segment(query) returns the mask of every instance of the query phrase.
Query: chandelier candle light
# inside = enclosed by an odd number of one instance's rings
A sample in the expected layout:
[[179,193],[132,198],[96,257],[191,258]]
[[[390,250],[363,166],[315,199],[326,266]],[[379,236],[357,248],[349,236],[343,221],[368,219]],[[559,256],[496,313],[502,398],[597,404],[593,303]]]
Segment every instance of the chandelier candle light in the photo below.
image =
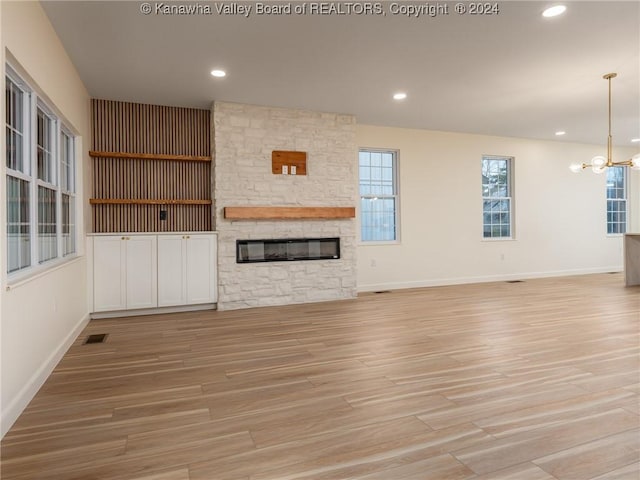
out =
[[609,88],[608,107],[609,124],[607,146],[607,157],[601,156],[596,156],[591,160],[591,164],[573,164],[569,167],[572,172],[577,173],[591,166],[592,172],[599,174],[604,172],[608,167],[621,166],[627,166],[640,171],[640,154],[636,154],[630,159],[625,161],[613,162],[612,157],[612,145],[611,122],[611,80],[618,75],[615,73],[609,73],[603,76],[603,78],[608,81]]

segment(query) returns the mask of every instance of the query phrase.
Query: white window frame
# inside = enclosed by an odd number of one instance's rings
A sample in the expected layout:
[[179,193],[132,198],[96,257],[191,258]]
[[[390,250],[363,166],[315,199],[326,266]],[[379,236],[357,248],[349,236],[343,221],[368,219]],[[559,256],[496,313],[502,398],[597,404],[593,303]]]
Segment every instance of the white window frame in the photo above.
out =
[[[34,190],[35,227],[38,231],[40,226],[39,209],[39,194],[40,188],[44,188],[53,192],[55,201],[55,222],[54,226],[55,230],[54,235],[56,244],[54,256],[48,258],[44,258],[40,251],[40,244],[41,240],[39,232],[36,232],[37,245],[34,245],[38,251],[36,257],[41,265],[55,260],[61,257],[60,245],[61,237],[60,211],[61,195],[59,185],[60,155],[59,142],[60,122],[47,106],[39,99],[37,99],[33,130],[34,134],[33,177],[36,183]],[[41,112],[50,122],[49,141],[50,164],[47,168],[51,169],[49,181],[39,178],[37,159],[38,146],[37,131],[38,116]]]
[[[15,276],[28,269],[33,265],[34,245],[34,234],[33,230],[34,224],[33,217],[34,213],[33,204],[33,172],[31,144],[32,130],[33,126],[31,121],[34,104],[33,101],[33,92],[9,66],[6,66],[5,77],[9,81],[19,89],[23,94],[22,105],[22,170],[17,170],[7,167],[5,158],[5,175],[3,180],[4,184],[5,194],[4,202],[8,202],[7,180],[11,177],[21,180],[27,183],[29,203],[29,264],[10,272],[7,270],[11,264],[9,254],[10,246],[8,226],[9,214],[8,208],[6,213],[5,238],[6,245],[7,263],[5,271],[10,277]],[[6,119],[4,136],[6,136]],[[21,237],[16,241],[22,241]],[[5,108],[10,108],[6,104]]]
[[[9,64],[5,64],[5,78],[19,88],[23,93],[23,171],[13,170],[5,165],[5,188],[8,177],[18,178],[28,183],[30,262],[23,267],[9,273],[10,257],[9,246],[6,247],[7,263],[4,274],[10,283],[41,273],[69,260],[77,255],[77,208],[74,208],[73,217],[70,221],[74,227],[73,252],[64,254],[62,242],[62,198],[63,190],[61,184],[62,165],[61,152],[61,139],[63,133],[69,136],[73,145],[72,158],[72,169],[73,193],[74,204],[76,202],[75,187],[78,166],[75,148],[76,139],[72,132],[41,96]],[[38,194],[40,186],[53,191],[56,204],[55,209],[55,237],[56,245],[52,258],[40,260],[40,246],[38,206]],[[38,110],[45,114],[51,122],[50,142],[51,164],[51,177],[45,180],[38,179],[38,159],[37,132]],[[8,222],[5,226],[5,240],[8,239]],[[8,202],[6,195],[4,201]]]
[[[358,237],[361,245],[394,245],[400,243],[400,210],[399,159],[399,150],[387,148],[375,148],[363,147],[358,149],[358,199],[359,223],[358,228],[359,232]],[[392,154],[393,162],[393,176],[392,180],[394,193],[391,195],[360,194],[360,162],[359,157],[361,152],[373,153]],[[394,199],[395,209],[394,215],[395,229],[395,238],[392,240],[364,240],[362,234],[362,216],[363,214],[361,204],[363,199],[369,199],[373,201],[378,198],[390,198]]]
[[[76,210],[77,206],[76,193],[76,159],[75,136],[62,124],[59,134],[59,179],[60,199],[59,206],[60,230],[61,256],[65,257],[76,254],[77,250],[77,231]],[[64,226],[62,212],[62,196],[69,196],[69,235],[71,238],[71,250],[67,252],[65,249],[65,243],[62,230]],[[66,141],[65,136],[69,142],[67,153],[67,163],[63,155],[63,143]],[[66,176],[63,172],[68,164],[69,173],[65,185],[62,179]]]
[[[608,193],[608,179],[605,175],[605,186],[606,190],[605,194],[606,198],[606,225],[605,225],[607,236],[617,237],[623,235],[627,232],[629,219],[628,204],[628,171],[627,167],[621,166],[616,166],[607,168],[607,173],[614,168],[619,169],[623,174],[623,198],[609,198]],[[609,232],[609,224],[620,224],[623,222],[609,222],[609,202],[611,201],[622,204],[624,207],[625,220],[623,224],[624,228],[624,232]],[[620,209],[616,211],[611,213],[619,213]]]
[[[514,166],[515,160],[513,156],[501,155],[483,155],[481,161],[481,180],[482,178],[482,168],[485,161],[507,161],[507,166],[508,170],[507,177],[507,196],[485,196],[483,183],[481,184],[482,192],[482,207],[481,211],[482,219],[482,241],[504,241],[515,240],[514,189]],[[484,208],[484,204],[486,200],[501,201],[506,201],[509,205],[509,236],[485,236],[484,231],[485,222],[484,217],[485,213]]]

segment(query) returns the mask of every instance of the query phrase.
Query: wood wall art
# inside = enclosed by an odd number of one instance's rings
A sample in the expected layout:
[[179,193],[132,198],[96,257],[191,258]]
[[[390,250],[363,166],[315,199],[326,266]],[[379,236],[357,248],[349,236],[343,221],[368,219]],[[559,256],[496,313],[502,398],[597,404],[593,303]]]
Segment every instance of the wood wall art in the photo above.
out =
[[307,153],[299,151],[272,151],[272,174],[299,175],[307,175],[307,170],[306,164],[307,162]]

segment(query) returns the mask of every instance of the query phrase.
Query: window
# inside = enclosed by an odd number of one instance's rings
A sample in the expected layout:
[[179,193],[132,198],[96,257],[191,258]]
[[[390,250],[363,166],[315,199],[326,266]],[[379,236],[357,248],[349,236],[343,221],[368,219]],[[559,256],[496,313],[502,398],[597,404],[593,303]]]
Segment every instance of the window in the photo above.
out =
[[39,251],[38,258],[39,264],[57,257],[57,223],[56,218],[57,208],[56,204],[57,190],[55,182],[55,161],[54,150],[55,146],[54,135],[55,121],[38,106],[37,110],[36,145],[37,156],[38,210],[38,245]]
[[11,69],[7,66],[6,89],[6,178],[7,210],[7,272],[11,273],[26,269],[75,252],[75,165],[74,138],[62,123],[38,97]]
[[74,139],[69,133],[62,131],[60,137],[60,174],[61,180],[60,184],[61,192],[61,217],[62,239],[62,253],[64,257],[75,252],[75,160]]
[[359,178],[361,229],[361,241],[366,242],[381,242],[398,240],[398,202],[397,167],[397,152],[386,150],[368,150],[359,151]]
[[483,238],[513,238],[512,205],[512,157],[499,157],[485,156],[482,160],[483,224]]
[[627,205],[626,172],[626,167],[608,167],[607,172],[606,186],[607,188],[607,234],[622,234],[626,233],[626,209]]
[[31,239],[30,196],[31,187],[30,166],[26,153],[28,149],[27,138],[28,127],[26,119],[29,108],[29,94],[9,78],[6,78],[6,184],[7,206],[7,271],[12,272],[30,266],[31,262]]

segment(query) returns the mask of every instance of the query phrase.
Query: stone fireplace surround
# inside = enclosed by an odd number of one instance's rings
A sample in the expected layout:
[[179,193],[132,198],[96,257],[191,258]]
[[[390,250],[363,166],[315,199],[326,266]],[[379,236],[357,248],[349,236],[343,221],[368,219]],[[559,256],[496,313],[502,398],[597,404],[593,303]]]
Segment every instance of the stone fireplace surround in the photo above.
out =
[[[249,206],[310,207],[353,207],[357,200],[357,149],[355,143],[355,117],[348,115],[218,102],[214,102],[212,115],[214,172],[214,198],[216,214],[216,229],[219,238],[218,255],[219,309],[224,310],[271,305],[280,305],[352,298],[356,296],[356,223],[355,218],[259,220],[240,220],[224,218],[224,207]],[[236,239],[323,238],[340,237],[340,258],[298,262],[266,262],[246,264],[236,264]],[[306,151],[308,160],[307,175],[280,175],[271,173],[271,155],[274,150]]]

